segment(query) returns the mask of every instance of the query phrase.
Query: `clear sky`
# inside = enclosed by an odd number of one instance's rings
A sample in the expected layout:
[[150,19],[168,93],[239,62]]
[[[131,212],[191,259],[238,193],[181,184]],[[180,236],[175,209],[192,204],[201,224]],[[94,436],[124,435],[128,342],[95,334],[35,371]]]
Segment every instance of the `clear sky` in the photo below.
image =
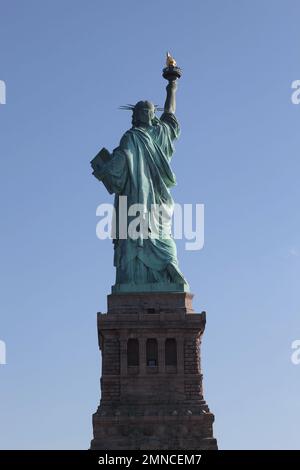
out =
[[112,201],[112,197],[92,175],[89,162],[103,145],[112,151],[130,125],[131,113],[118,110],[118,106],[146,98],[163,106],[166,84],[161,75],[166,50],[171,50],[184,72],[179,84],[177,114],[183,128],[172,160],[178,183],[172,193],[177,203],[205,203],[205,245],[202,251],[185,251],[183,242],[177,242],[180,265],[191,286],[196,311],[207,310],[207,325],[202,351],[206,400],[216,417],[214,432],[221,449],[299,449],[300,399],[300,367],[291,363],[291,342],[300,338],[299,139],[300,106],[291,103],[291,82],[300,78],[300,2],[295,0],[247,0],[157,1],[0,0],[0,79],[5,81],[7,89],[6,105],[0,105],[0,209],[1,213],[0,276],[0,337],[7,345],[7,364],[0,366],[0,448],[5,449],[87,449],[92,435],[91,417],[99,401],[100,356],[97,345],[96,311],[106,311],[106,297],[114,280],[112,242],[96,239],[96,208],[99,203]]

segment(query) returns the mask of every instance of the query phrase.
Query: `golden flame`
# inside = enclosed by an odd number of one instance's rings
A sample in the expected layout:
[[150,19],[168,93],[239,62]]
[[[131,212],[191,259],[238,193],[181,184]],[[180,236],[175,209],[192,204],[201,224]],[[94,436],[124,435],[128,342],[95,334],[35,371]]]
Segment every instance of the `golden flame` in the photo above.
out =
[[169,52],[167,52],[167,54],[166,63],[167,67],[171,66],[175,67],[176,66],[176,62],[174,58],[173,58]]

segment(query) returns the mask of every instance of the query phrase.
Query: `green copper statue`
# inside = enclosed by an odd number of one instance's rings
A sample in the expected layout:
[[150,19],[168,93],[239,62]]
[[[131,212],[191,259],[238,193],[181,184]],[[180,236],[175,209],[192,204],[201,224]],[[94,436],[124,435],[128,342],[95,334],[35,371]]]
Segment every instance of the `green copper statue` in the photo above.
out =
[[[181,76],[181,71],[172,57],[167,54],[167,66],[163,71],[163,76],[168,80],[166,100],[163,113],[159,119],[155,114],[157,107],[148,101],[139,101],[135,106],[129,105],[122,109],[132,109],[132,127],[123,136],[118,147],[111,154],[104,148],[91,162],[94,176],[103,183],[108,191],[115,194],[115,224],[116,234],[114,240],[114,264],[116,268],[116,283],[112,288],[112,292],[147,292],[151,291],[178,292],[189,291],[188,285],[178,266],[176,246],[171,234],[171,221],[174,203],[169,189],[177,183],[170,166],[170,160],[174,150],[173,142],[179,135],[180,131],[178,122],[175,116],[177,79]],[[137,206],[140,214],[139,220],[145,223],[136,228],[135,236],[130,236],[130,225],[136,216],[133,209]],[[121,201],[127,196],[128,215],[120,212]],[[123,220],[126,220],[126,229],[124,234]],[[159,207],[159,211],[152,208]]]

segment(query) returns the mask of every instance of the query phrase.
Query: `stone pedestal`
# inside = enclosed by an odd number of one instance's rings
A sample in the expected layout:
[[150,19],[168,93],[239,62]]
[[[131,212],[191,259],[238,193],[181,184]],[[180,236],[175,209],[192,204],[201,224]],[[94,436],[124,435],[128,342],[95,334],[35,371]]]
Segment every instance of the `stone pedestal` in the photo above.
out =
[[200,345],[205,326],[205,313],[195,314],[192,307],[192,294],[186,293],[128,293],[108,295],[108,312],[104,314],[98,313],[98,327],[99,343],[102,355],[101,401],[97,411],[93,416],[94,438],[91,443],[91,449],[104,450],[148,450],[153,449],[188,450],[217,449],[217,443],[213,436],[212,426],[214,418],[203,397],[202,378],[200,363]]

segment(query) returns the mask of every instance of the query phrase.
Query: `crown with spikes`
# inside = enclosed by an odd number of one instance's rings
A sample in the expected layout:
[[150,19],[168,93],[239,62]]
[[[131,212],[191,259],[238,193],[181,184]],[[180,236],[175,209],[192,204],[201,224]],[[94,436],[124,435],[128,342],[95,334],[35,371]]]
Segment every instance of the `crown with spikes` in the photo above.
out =
[[[131,104],[126,104],[128,105],[123,105],[119,107],[119,109],[124,110],[128,110],[133,111],[135,107],[135,105]],[[164,109],[160,107],[159,106],[159,105],[154,104],[155,111],[164,111]]]

